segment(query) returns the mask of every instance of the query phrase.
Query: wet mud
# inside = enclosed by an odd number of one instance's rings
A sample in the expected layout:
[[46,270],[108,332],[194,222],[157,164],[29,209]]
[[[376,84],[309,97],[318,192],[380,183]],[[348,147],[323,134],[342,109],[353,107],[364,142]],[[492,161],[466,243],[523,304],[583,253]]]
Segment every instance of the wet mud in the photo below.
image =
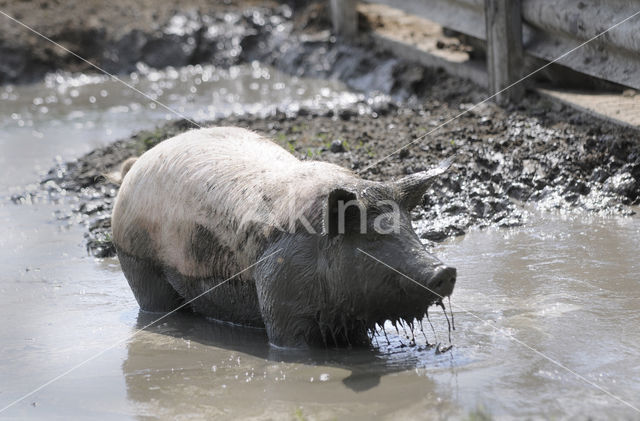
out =
[[[42,0],[30,2],[0,1],[0,7],[10,15],[57,43],[68,51],[53,45],[22,26],[3,17],[7,22],[0,31],[0,84],[31,82],[42,79],[47,73],[58,71],[100,73],[97,68],[75,56],[71,51],[103,70],[118,75],[131,73],[143,67],[160,68],[204,64],[211,64],[223,68],[256,60],[296,76],[341,79],[354,89],[389,93],[399,98],[405,98],[421,91],[423,78],[429,71],[418,66],[409,66],[362,39],[355,48],[338,42],[332,34],[327,1],[298,2],[256,2],[251,0],[216,2],[193,0],[181,2],[179,8],[171,2],[141,2],[133,4],[116,1],[108,7],[98,0],[61,2]],[[363,31],[368,28],[365,17],[361,16]]]
[[[453,313],[431,306],[428,317],[412,327],[385,323],[373,338],[375,350],[319,350],[298,354],[268,346],[264,331],[217,324],[187,313],[178,313],[132,337],[120,350],[102,355],[102,365],[91,365],[11,409],[17,418],[101,416],[122,419],[151,417],[292,418],[378,417],[391,419],[458,418],[569,418],[631,418],[629,409],[502,335],[505,331],[635,405],[639,382],[630,367],[638,366],[638,217],[590,216],[598,214],[630,216],[639,200],[638,133],[608,124],[529,94],[521,105],[506,109],[483,105],[367,170],[368,166],[483,100],[488,94],[467,81],[416,66],[362,45],[348,47],[332,39],[320,8],[294,19],[278,4],[260,16],[282,15],[291,31],[278,46],[292,46],[270,53],[258,38],[237,37],[239,56],[212,60],[216,69],[256,59],[294,75],[341,79],[350,87],[373,94],[348,107],[287,108],[250,115],[195,121],[204,125],[240,125],[264,133],[301,159],[319,159],[337,163],[373,179],[386,180],[424,169],[454,154],[454,167],[430,190],[414,215],[416,228],[426,244],[464,233],[468,234],[432,245],[438,257],[460,270]],[[2,238],[5,323],[4,377],[13,379],[3,395],[8,402],[68,369],[70,362],[84,360],[91,347],[97,352],[150,323],[149,315],[139,312],[117,260],[82,257],[80,223],[85,225],[89,251],[98,256],[111,256],[110,213],[117,188],[102,177],[131,155],[138,155],[159,142],[193,127],[183,120],[127,136],[128,130],[151,120],[131,106],[120,122],[119,141],[66,164],[62,157],[37,186],[11,189],[13,204],[7,200],[0,208],[7,234]],[[117,0],[102,9],[99,22],[80,22],[68,32],[89,23],[99,28],[116,21],[125,33],[134,25],[145,34],[149,22],[190,15],[185,9],[196,0],[174,4],[154,2],[157,17],[152,19],[139,13],[149,2],[121,3]],[[98,133],[87,124],[81,133],[62,132],[96,116],[90,114],[60,122],[62,128],[37,145],[43,157],[46,143],[64,156],[61,139],[68,135],[87,143]],[[64,19],[74,20],[97,1],[59,3],[49,0],[49,11],[63,5],[78,10],[58,12],[50,21],[32,13],[54,33]],[[30,128],[41,129],[36,118],[17,116],[6,137],[25,150]],[[238,32],[247,33],[254,13],[238,12],[233,2],[210,5],[237,17]],[[68,108],[83,106],[80,99],[104,88],[113,106],[130,102],[111,87],[96,83]],[[176,70],[186,102],[197,94],[189,90],[197,65]],[[13,186],[22,161],[7,148],[5,184]],[[40,70],[90,70],[61,55]],[[46,1],[9,2],[26,16]],[[133,66],[140,81],[158,76],[147,64]],[[55,112],[67,103],[46,104],[52,121],[62,118]],[[32,40],[35,53],[58,55],[38,42]],[[40,78],[26,66],[23,81]],[[322,67],[308,67],[309,60],[326,59]],[[453,333],[453,350],[446,318],[448,312]],[[522,225],[515,229],[477,228]],[[220,22],[233,39],[234,29]],[[61,221],[51,224],[51,212]],[[129,71],[114,64],[115,71]]]
[[[266,135],[301,159],[325,160],[349,168],[366,178],[388,180],[426,169],[448,156],[456,155],[452,168],[430,188],[414,215],[417,232],[427,242],[463,234],[470,229],[492,226],[508,227],[525,224],[528,216],[523,203],[535,203],[539,208],[575,212],[595,212],[601,214],[631,215],[635,212],[628,205],[638,204],[640,193],[640,150],[635,131],[597,122],[586,116],[569,110],[545,111],[548,105],[542,99],[532,98],[526,110],[506,110],[490,105],[478,108],[377,164],[376,162],[455,115],[471,103],[436,100],[443,92],[435,85],[431,95],[423,104],[411,106],[388,103],[371,106],[365,101],[336,115],[332,112],[314,113],[301,110],[295,115],[280,113],[265,118],[231,117],[209,122],[200,122],[201,126],[228,125],[245,127]],[[42,190],[13,196],[17,204],[39,194],[54,198],[63,193],[80,196],[80,202],[73,211],[81,215],[88,230],[88,249],[98,257],[113,255],[114,250],[110,240],[110,211],[118,188],[102,176],[115,170],[126,158],[138,155],[161,141],[193,127],[188,121],[180,120],[151,131],[145,131],[92,152],[77,160],[54,168],[42,182]],[[456,98],[470,99],[466,90]]]
[[[238,13],[240,3],[245,7],[258,5],[275,8],[280,5],[275,2],[260,2],[248,0],[211,2],[204,0],[188,0],[179,2],[145,0],[133,3],[117,0],[107,3],[97,0],[73,0],[69,1],[49,0],[19,1],[1,0],[0,7],[4,12],[69,50],[109,72],[121,74],[133,71],[139,62],[153,67],[178,66],[215,61],[220,64],[232,64],[240,59],[238,41],[252,30],[248,22],[253,15],[249,11],[246,16]],[[41,79],[46,73],[58,70],[66,70],[74,72],[96,72],[95,68],[66,51],[42,40],[39,36],[2,15],[3,23],[0,30],[0,54],[4,59],[0,64],[0,83],[28,82]],[[217,28],[241,28],[236,23],[241,20],[245,21],[244,30],[227,33],[224,41],[219,35]]]
[[[216,15],[172,10],[163,15],[166,21],[154,34],[168,42],[207,51],[208,57],[172,61],[172,66],[210,60],[220,66],[257,61],[300,77],[340,79],[353,89],[372,94],[345,109],[321,111],[307,109],[277,110],[265,116],[231,116],[212,121],[197,121],[200,126],[229,125],[245,127],[267,135],[300,159],[324,160],[347,167],[368,179],[387,180],[426,169],[445,157],[456,155],[452,169],[433,185],[414,214],[415,228],[427,244],[466,233],[469,229],[493,226],[508,227],[526,224],[527,214],[521,204],[531,202],[543,209],[628,215],[634,213],[628,206],[640,203],[640,150],[637,131],[612,125],[546,100],[530,92],[519,105],[503,109],[490,103],[472,106],[485,99],[488,93],[470,82],[393,57],[391,53],[377,50],[363,41],[355,45],[344,45],[329,34],[326,8],[314,2],[301,12],[288,5],[234,9],[232,4]],[[27,202],[35,195],[44,195],[53,200],[69,195],[80,198],[72,212],[81,216],[87,227],[88,249],[99,258],[115,254],[110,239],[110,210],[118,188],[103,177],[128,157],[138,155],[163,140],[194,127],[193,122],[178,120],[95,150],[73,162],[56,165],[42,181],[42,189],[12,196],[15,203]],[[145,59],[148,64],[160,66],[170,63]],[[191,45],[199,32],[199,43],[212,43]],[[167,46],[152,51],[174,51]],[[69,219],[69,212],[62,211],[60,217]],[[131,63],[141,58],[134,54]]]

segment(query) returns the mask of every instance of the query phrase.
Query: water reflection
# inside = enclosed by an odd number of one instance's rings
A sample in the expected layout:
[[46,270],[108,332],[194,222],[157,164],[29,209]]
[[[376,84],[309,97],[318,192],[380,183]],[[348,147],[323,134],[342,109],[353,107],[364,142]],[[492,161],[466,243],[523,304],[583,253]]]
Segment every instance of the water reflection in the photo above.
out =
[[[372,349],[324,349],[298,350],[277,348],[269,345],[263,329],[248,328],[209,320],[188,312],[180,312],[172,315],[134,336],[128,343],[126,358],[122,365],[129,400],[135,403],[140,413],[175,415],[197,410],[198,416],[214,416],[229,415],[230,411],[236,416],[260,414],[278,418],[278,414],[291,417],[294,405],[311,401],[315,404],[330,403],[344,405],[345,394],[365,403],[380,393],[381,378],[391,375],[409,372],[425,364],[425,354],[411,350],[393,353]],[[426,375],[420,377],[418,394],[436,394],[436,384]],[[157,314],[139,312],[135,328],[142,328],[157,318]],[[371,403],[372,407],[397,399],[393,392],[379,402]],[[441,401],[441,405],[455,407],[452,403]],[[323,413],[321,409],[314,408],[313,414]]]
[[[152,348],[166,349],[167,342],[182,342],[201,345],[209,352],[241,353],[267,362],[307,364],[313,366],[330,366],[350,371],[350,375],[343,379],[343,384],[352,390],[358,392],[367,390],[379,384],[381,376],[422,366],[424,362],[421,353],[424,348],[408,349],[400,353],[392,352],[393,348],[407,348],[399,345],[399,336],[389,333],[389,337],[392,342],[382,350],[375,347],[351,349],[293,349],[274,347],[269,344],[264,329],[250,328],[210,320],[188,312],[180,312],[170,315],[158,324],[145,329],[143,333],[133,337],[128,346],[128,359],[123,365],[124,375],[149,370],[147,357],[155,353]],[[139,311],[136,328],[141,329],[158,318],[158,314]],[[180,352],[173,355],[165,355],[167,367],[175,367],[175,362],[181,359]],[[170,348],[178,350],[179,346]],[[191,365],[193,360],[189,359]]]

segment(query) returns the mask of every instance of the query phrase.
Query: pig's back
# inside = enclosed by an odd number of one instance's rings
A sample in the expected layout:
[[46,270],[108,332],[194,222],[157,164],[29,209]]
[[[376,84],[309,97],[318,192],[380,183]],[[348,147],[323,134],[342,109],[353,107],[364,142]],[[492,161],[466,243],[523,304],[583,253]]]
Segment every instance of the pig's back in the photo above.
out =
[[[319,188],[332,182],[322,183],[323,168],[331,164],[305,164],[274,143],[247,130],[230,127],[220,127],[190,131],[163,142],[142,155],[127,174],[120,188],[113,213],[113,239],[118,250],[140,258],[154,259],[177,270],[184,275],[196,277],[211,276],[228,277],[254,263],[264,246],[265,237],[261,230],[264,224],[281,224],[293,197],[303,201],[313,198]],[[346,171],[335,167],[339,175]]]

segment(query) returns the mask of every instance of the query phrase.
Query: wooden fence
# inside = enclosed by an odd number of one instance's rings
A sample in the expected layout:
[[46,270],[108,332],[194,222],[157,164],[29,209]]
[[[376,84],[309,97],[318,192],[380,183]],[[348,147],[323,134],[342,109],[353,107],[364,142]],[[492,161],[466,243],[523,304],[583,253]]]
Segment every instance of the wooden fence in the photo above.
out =
[[[436,22],[445,27],[487,41],[487,62],[488,84],[491,92],[497,92],[509,86],[523,76],[523,56],[527,55],[547,61],[553,61],[570,51],[575,50],[560,59],[557,63],[586,74],[640,90],[640,14],[600,36],[599,34],[640,11],[640,0],[368,0],[369,3],[384,4]],[[356,0],[330,0],[335,32],[344,37],[354,37],[357,33]],[[522,86],[516,85],[498,96],[498,102],[518,99],[522,94]]]

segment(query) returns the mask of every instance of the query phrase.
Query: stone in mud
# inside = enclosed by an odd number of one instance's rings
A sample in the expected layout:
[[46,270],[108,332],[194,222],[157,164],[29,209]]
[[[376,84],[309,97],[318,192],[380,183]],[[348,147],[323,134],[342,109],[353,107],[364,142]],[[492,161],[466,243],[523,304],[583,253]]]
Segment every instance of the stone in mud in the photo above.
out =
[[565,193],[575,193],[579,195],[584,195],[589,194],[590,188],[583,180],[572,178],[569,179],[567,184],[564,190]]
[[333,153],[338,153],[345,152],[345,149],[342,140],[338,139],[336,139],[331,143],[330,150]]
[[91,215],[103,210],[104,210],[105,206],[104,202],[98,201],[100,202],[89,202],[81,204],[79,208],[79,212],[89,215]]
[[508,196],[519,201],[526,201],[531,194],[531,190],[530,187],[524,184],[519,182],[515,182],[507,188],[506,192]]
[[356,115],[356,113],[352,110],[347,108],[339,111],[338,114],[339,118],[344,121],[349,121],[352,117]]
[[114,244],[111,241],[110,237],[105,235],[104,231],[96,231],[98,230],[90,232],[86,235],[87,239],[87,250],[92,252],[95,257],[102,258],[113,256],[116,252]]
[[493,123],[492,119],[488,117],[484,116],[486,117],[481,117],[480,122],[479,120],[479,125],[484,126],[491,126]]
[[455,215],[457,215],[461,213],[466,213],[467,211],[467,206],[460,200],[455,200],[450,203],[446,205],[442,208],[442,212],[446,214]]
[[111,219],[110,215],[101,215],[91,220],[88,227],[90,231],[101,230],[107,229],[111,228]]
[[410,153],[408,149],[406,148],[401,150],[400,150],[398,154],[398,158],[401,159],[405,159],[409,157],[410,155]]
[[444,240],[449,237],[456,236],[464,235],[465,231],[461,227],[454,225],[447,225],[443,226],[441,225],[428,229],[421,234],[421,238],[435,242],[440,242]]
[[638,195],[637,187],[638,183],[629,172],[623,172],[610,177],[604,184],[604,189],[607,191],[622,195],[630,198],[634,197]]

